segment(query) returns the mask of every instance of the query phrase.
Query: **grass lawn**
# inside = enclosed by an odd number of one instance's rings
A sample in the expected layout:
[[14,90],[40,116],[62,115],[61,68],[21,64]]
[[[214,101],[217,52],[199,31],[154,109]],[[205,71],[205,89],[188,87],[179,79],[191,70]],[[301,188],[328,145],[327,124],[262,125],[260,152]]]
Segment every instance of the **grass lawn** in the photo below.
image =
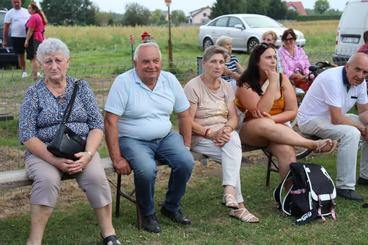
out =
[[[328,217],[326,224],[317,219],[311,224],[303,226],[297,226],[293,224],[294,218],[284,216],[275,208],[272,195],[273,189],[278,183],[278,175],[272,174],[270,187],[265,187],[265,164],[247,164],[242,167],[242,183],[248,208],[261,219],[259,224],[246,224],[227,216],[228,209],[220,204],[222,192],[220,176],[220,166],[215,163],[210,163],[207,167],[196,164],[196,168],[188,186],[187,191],[182,203],[182,208],[185,214],[192,219],[193,224],[185,227],[174,224],[159,213],[158,217],[163,231],[159,234],[153,234],[143,231],[138,231],[135,226],[135,207],[126,200],[122,200],[121,217],[113,220],[116,229],[120,239],[125,244],[244,244],[367,244],[367,235],[368,225],[366,221],[368,217],[368,210],[361,208],[362,203],[344,200],[337,197],[337,222]],[[99,244],[98,226],[94,215],[86,201],[71,202],[67,208],[57,207],[48,224],[43,244]],[[24,211],[13,217],[0,220],[0,244],[23,244],[27,236],[29,227],[29,213]],[[333,178],[335,175],[335,156],[326,156],[309,158],[309,162],[323,163]],[[156,210],[159,210],[159,204],[163,202],[167,178],[159,178],[155,195],[156,199]],[[359,186],[357,191],[368,199],[368,188]],[[160,167],[160,171],[167,170]]]

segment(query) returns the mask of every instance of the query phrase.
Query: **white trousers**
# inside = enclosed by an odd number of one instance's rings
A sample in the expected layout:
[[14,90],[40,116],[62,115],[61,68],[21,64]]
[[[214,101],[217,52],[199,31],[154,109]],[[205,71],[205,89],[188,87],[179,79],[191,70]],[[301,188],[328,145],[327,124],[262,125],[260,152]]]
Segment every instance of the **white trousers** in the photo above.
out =
[[[356,176],[356,171],[357,159],[361,134],[359,130],[356,127],[348,125],[334,125],[329,120],[323,119],[314,119],[303,125],[299,126],[300,131],[305,134],[314,135],[323,138],[331,138],[339,141],[337,152],[337,161],[336,166],[337,170],[336,179],[336,188],[355,190]],[[360,171],[360,176],[363,178],[368,179],[368,146],[366,141],[364,140],[361,148]],[[355,121],[359,121],[359,116],[351,114],[346,114],[346,116]]]
[[192,146],[192,151],[200,153],[206,155],[215,160],[221,161],[222,169],[222,186],[230,185],[235,187],[236,191],[236,195],[235,197],[238,203],[244,202],[241,190],[240,171],[242,156],[242,151],[240,139],[238,133],[234,130],[231,135],[230,141],[221,147],[215,145],[213,141],[205,138],[202,138],[196,145]]

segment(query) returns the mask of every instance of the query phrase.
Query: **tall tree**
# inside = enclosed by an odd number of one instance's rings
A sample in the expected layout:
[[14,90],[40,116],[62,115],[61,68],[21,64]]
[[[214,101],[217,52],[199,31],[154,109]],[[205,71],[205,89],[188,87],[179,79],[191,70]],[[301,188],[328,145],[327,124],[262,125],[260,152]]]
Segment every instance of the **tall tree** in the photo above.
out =
[[163,25],[167,23],[166,17],[163,11],[158,9],[157,9],[151,12],[150,20],[150,24],[151,23],[155,25]]
[[217,0],[211,8],[212,12],[210,18],[212,19],[218,16],[226,14],[245,13],[247,13],[247,0]]
[[150,13],[149,9],[137,3],[126,4],[126,10],[123,16],[122,24],[125,25],[131,26],[142,25],[147,25],[149,22],[150,17]]
[[173,24],[177,26],[181,24],[181,23],[185,23],[186,22],[186,18],[185,13],[181,10],[175,10],[171,12],[171,19]]
[[96,24],[96,13],[98,10],[96,6],[89,0],[44,0],[41,2],[41,6],[50,23],[58,25],[72,25],[76,24],[83,25],[91,25]]
[[314,9],[316,13],[322,14],[326,12],[329,8],[329,4],[328,0],[316,0],[315,4],[314,5]]
[[277,19],[285,19],[287,15],[287,9],[288,11],[286,4],[280,0],[269,0],[269,6],[267,10],[267,14],[266,15],[272,18]]

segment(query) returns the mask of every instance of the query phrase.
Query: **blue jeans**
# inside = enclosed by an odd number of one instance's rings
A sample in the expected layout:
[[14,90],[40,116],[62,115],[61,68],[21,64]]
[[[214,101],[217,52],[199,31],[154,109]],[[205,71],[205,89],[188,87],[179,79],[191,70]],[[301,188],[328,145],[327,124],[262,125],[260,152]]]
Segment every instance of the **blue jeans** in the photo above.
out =
[[149,141],[141,140],[125,137],[120,137],[119,142],[121,153],[129,163],[134,173],[134,177],[137,201],[143,216],[151,215],[155,213],[154,204],[154,188],[157,170],[156,160],[169,165],[171,168],[171,173],[168,185],[164,207],[170,211],[175,212],[179,209],[180,201],[185,192],[186,184],[190,177],[194,164],[194,160],[192,154],[186,149],[181,135],[171,130],[169,134],[162,138]]

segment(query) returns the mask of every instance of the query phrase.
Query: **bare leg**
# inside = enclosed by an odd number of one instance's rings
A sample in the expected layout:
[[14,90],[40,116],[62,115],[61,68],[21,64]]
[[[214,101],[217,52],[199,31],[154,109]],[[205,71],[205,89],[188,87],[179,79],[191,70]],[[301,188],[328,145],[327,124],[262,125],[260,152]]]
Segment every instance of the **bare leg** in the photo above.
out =
[[32,74],[32,78],[35,82],[37,80],[38,64],[36,57],[35,59],[34,57],[31,61]]
[[296,156],[295,151],[293,147],[289,145],[283,145],[272,143],[271,143],[269,147],[273,155],[278,159],[279,165],[279,172],[281,180],[286,176],[290,168],[289,166],[291,162],[296,162]]
[[18,54],[18,63],[20,67],[22,70],[23,71],[27,70],[26,69],[25,57],[24,54]]
[[26,243],[28,245],[41,245],[44,232],[47,222],[53,211],[53,208],[51,207],[39,205],[31,205],[31,228],[29,237]]
[[330,139],[320,140],[311,140],[303,137],[291,128],[283,124],[276,123],[272,120],[268,118],[261,118],[257,119],[253,119],[244,123],[241,129],[240,133],[241,141],[246,144],[258,146],[266,146],[273,142],[280,144],[295,146],[299,146],[314,150],[318,148],[321,144],[326,143],[332,146],[332,142]]
[[102,236],[105,237],[112,235],[115,235],[115,231],[112,224],[112,205],[110,204],[107,205],[101,208],[96,208],[95,211]]

